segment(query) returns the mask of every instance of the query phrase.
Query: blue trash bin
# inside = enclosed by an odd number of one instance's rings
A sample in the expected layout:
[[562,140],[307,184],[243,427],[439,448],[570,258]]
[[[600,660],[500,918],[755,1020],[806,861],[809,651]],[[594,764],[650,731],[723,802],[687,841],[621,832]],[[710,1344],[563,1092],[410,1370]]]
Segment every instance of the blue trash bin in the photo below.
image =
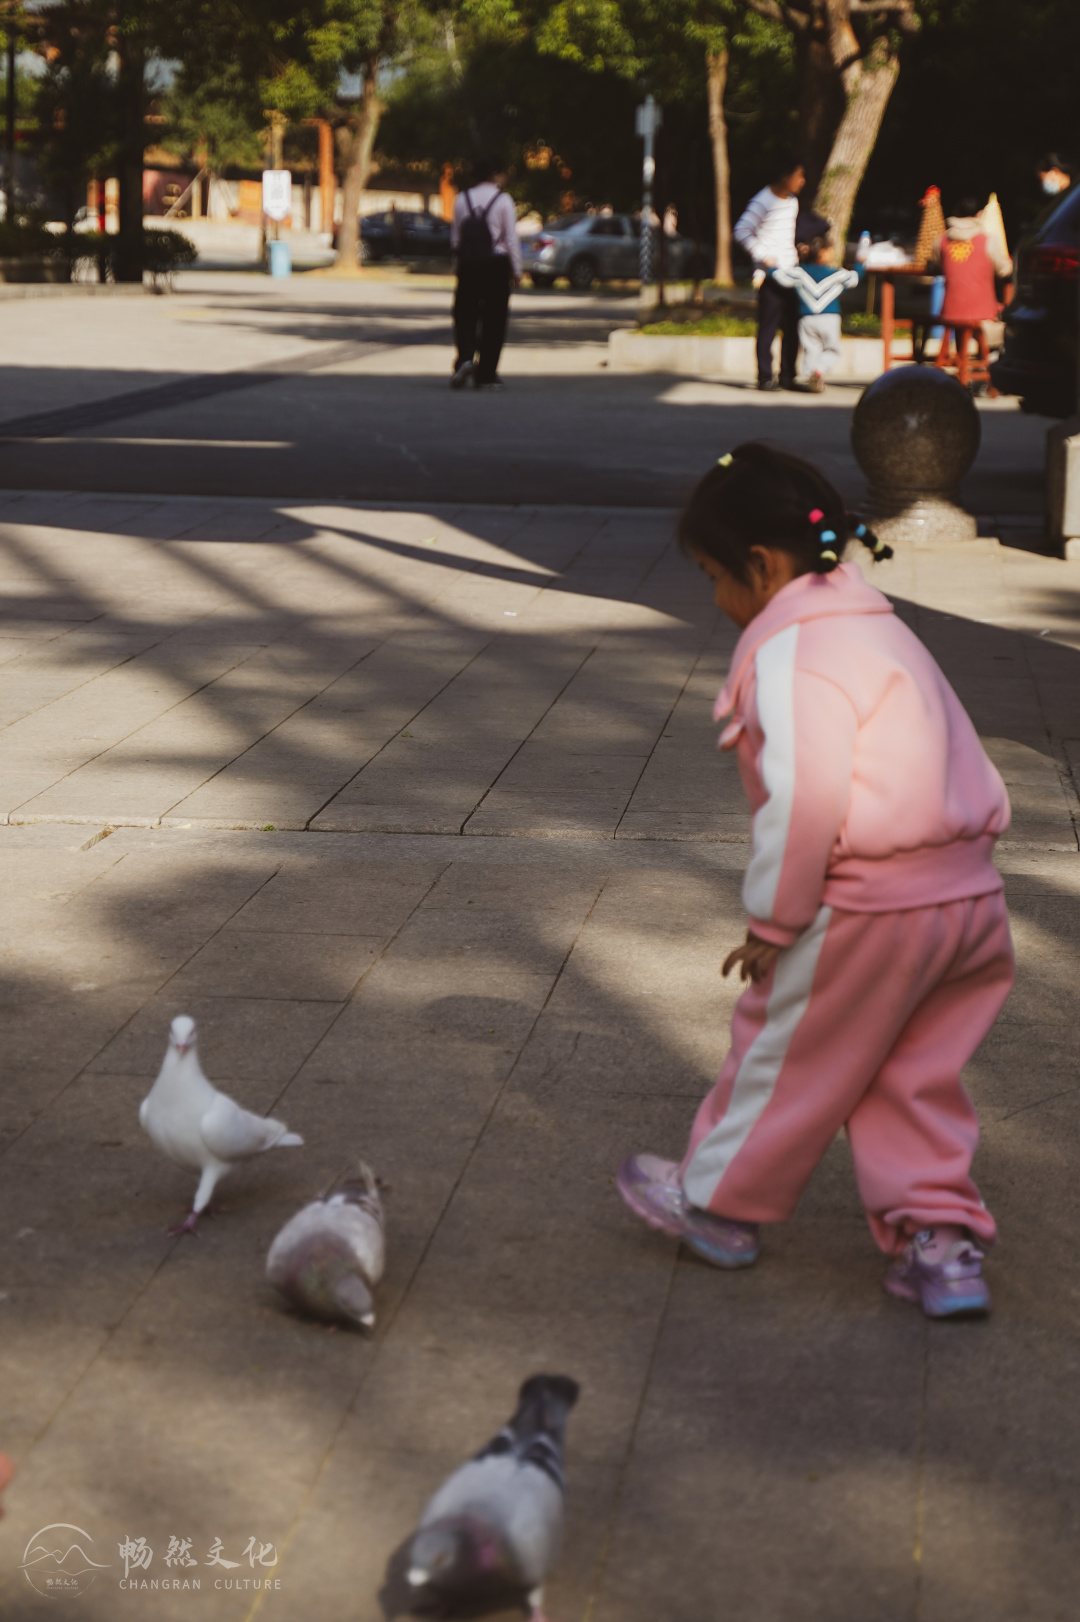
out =
[[289,277],[291,273],[291,249],[289,243],[279,240],[272,240],[267,244],[268,258],[268,269],[271,277]]

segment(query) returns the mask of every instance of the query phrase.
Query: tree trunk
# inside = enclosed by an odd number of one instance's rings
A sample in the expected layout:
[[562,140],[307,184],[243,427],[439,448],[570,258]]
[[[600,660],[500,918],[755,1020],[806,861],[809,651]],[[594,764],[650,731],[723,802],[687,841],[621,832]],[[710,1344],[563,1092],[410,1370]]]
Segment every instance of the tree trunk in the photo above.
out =
[[360,201],[370,170],[374,142],[383,108],[374,88],[377,62],[373,61],[366,66],[363,77],[364,92],[358,118],[347,148],[343,184],[343,216],[338,237],[338,252],[334,268],[336,273],[349,276],[359,273],[358,254]]
[[830,50],[845,90],[846,104],[814,201],[814,208],[831,221],[834,247],[843,248],[857,194],[863,179],[899,69],[899,62],[886,37],[877,38],[865,57],[860,59],[858,42],[847,16],[836,17],[831,33]]
[[722,287],[732,287],[730,176],[727,130],[724,108],[724,99],[730,54],[725,50],[706,52],[709,128],[713,161],[716,222],[715,282]]
[[807,179],[807,196],[814,194],[824,173],[832,142],[843,115],[845,99],[842,86],[825,39],[815,32],[798,35],[795,41],[798,87],[798,131],[796,156],[804,163]]
[[143,165],[145,141],[145,51],[141,43],[122,36],[118,81],[121,127],[120,149],[118,155],[119,229],[115,266],[116,281],[142,283],[144,267],[143,202]]

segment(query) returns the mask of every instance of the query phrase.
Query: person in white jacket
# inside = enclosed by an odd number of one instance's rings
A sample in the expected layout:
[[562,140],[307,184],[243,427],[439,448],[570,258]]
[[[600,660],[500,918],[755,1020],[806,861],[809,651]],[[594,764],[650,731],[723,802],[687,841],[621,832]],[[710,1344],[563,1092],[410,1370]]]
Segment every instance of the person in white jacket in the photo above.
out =
[[[798,263],[795,236],[799,205],[798,199],[806,183],[805,168],[792,157],[781,160],[774,180],[753,197],[734,227],[734,236],[751,257],[754,267],[754,283],[758,288],[757,368],[759,389],[794,388],[798,346],[798,298],[792,289],[779,287],[766,273],[775,268],[794,268]],[[779,385],[773,375],[772,346],[778,330],[783,330]]]

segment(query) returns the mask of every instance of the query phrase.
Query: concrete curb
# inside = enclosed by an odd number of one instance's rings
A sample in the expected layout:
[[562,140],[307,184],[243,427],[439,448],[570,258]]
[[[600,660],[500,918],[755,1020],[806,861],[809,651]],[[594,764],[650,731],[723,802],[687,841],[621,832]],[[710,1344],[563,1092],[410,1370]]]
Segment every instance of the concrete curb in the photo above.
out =
[[[632,329],[620,329],[609,333],[608,344],[609,365],[612,370],[662,372],[699,376],[711,374],[744,377],[756,377],[756,340],[752,337],[713,337],[649,336]],[[835,379],[873,380],[883,371],[883,345],[880,339],[843,338],[841,360],[830,376]]]
[[96,283],[0,282],[0,301],[12,299],[70,297],[105,297],[126,296],[161,293],[165,289],[145,281],[141,283]]

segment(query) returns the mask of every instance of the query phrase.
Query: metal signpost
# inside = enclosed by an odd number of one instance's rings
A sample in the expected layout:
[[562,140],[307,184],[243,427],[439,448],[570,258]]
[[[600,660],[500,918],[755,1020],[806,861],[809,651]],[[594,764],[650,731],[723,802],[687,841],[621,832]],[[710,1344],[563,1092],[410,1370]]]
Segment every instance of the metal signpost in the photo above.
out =
[[643,289],[652,282],[652,189],[655,172],[654,144],[656,134],[662,123],[662,110],[657,105],[653,95],[649,92],[643,104],[636,109],[636,133],[643,138],[644,145],[643,164],[643,194],[640,239],[640,278]]
[[291,197],[292,183],[291,171],[283,169],[270,169],[262,172],[262,206],[264,216],[273,222],[273,239],[267,245],[270,273],[273,277],[288,275],[291,269],[291,251],[288,243],[278,240],[278,224],[291,215],[292,201]]

